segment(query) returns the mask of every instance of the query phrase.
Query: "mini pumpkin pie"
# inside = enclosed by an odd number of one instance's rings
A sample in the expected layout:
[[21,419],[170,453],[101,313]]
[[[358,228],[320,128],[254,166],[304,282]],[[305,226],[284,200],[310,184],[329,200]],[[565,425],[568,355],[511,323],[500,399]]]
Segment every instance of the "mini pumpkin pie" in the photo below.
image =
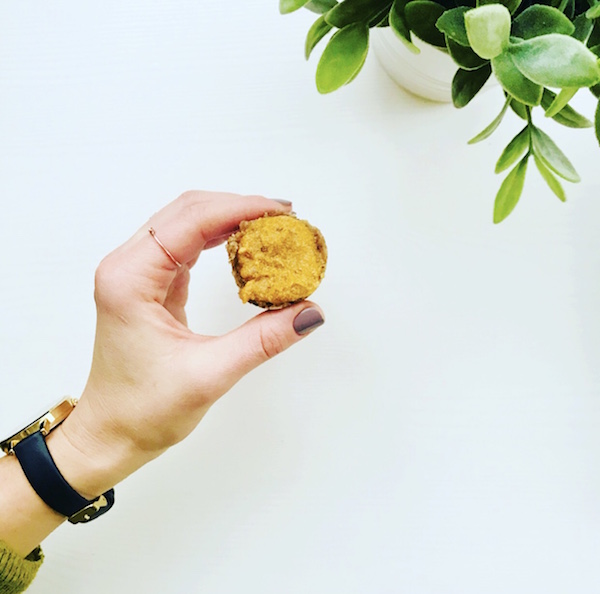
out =
[[262,218],[241,222],[238,231],[230,237],[227,243],[227,250],[234,277],[239,288],[239,296],[244,303],[248,302],[267,309],[279,309],[307,298],[316,290],[324,276],[327,258],[327,250],[324,238],[319,230],[304,220],[300,220],[294,215],[283,214],[271,215],[266,214]]

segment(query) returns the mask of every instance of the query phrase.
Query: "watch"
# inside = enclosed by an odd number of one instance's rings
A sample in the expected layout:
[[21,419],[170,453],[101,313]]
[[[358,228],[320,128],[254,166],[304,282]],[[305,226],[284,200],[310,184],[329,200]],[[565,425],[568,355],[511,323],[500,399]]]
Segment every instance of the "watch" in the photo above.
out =
[[77,404],[77,399],[66,398],[53,407],[26,427],[8,438],[0,442],[0,450],[7,455],[15,455],[19,462],[27,479],[40,498],[55,511],[67,517],[70,523],[86,523],[107,512],[114,503],[114,489],[109,490],[93,500],[87,500],[71,487],[58,469],[46,445],[45,438],[48,434],[67,418]]

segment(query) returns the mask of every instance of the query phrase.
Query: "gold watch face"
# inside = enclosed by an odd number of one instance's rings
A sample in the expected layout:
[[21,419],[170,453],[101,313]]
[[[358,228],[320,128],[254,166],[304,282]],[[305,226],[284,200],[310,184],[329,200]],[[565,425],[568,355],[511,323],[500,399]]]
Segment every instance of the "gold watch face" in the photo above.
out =
[[0,442],[0,450],[8,455],[13,453],[13,448],[21,441],[27,437],[39,431],[46,435],[63,421],[72,411],[77,403],[77,399],[66,398],[54,406],[46,413],[37,419],[29,425],[15,434]]

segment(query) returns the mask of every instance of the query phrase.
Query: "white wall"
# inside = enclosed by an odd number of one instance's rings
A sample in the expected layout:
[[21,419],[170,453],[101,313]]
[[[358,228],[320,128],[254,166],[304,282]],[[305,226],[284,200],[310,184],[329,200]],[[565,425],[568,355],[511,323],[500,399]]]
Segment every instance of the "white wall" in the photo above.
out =
[[[312,14],[278,15],[277,1],[163,0],[93,2],[8,0],[0,6],[0,215],[2,435],[66,393],[79,394],[89,366],[94,324],[92,273],[101,257],[124,240],[156,210],[186,189],[217,189],[292,199],[298,214],[322,228],[330,248],[329,273],[315,297],[328,314],[325,327],[242,382],[219,402],[191,438],[117,488],[117,504],[108,516],[88,526],[65,526],[45,542],[46,561],[32,594],[160,593],[253,594],[399,593],[416,594],[590,593],[600,591],[600,302],[600,187],[598,171],[600,152],[592,132],[546,127],[579,168],[584,182],[567,188],[569,203],[561,205],[531,169],[522,203],[502,226],[491,225],[493,198],[500,181],[492,172],[496,157],[521,124],[511,116],[492,138],[473,148],[465,142],[491,121],[503,103],[498,89],[490,91],[463,110],[417,100],[394,86],[371,56],[355,83],[331,96],[318,96],[313,79],[316,61],[303,62],[303,42]],[[223,333],[257,312],[239,302],[223,248],[203,255],[193,281],[189,312],[192,327],[200,332]],[[582,95],[577,105],[593,115],[593,98]]]

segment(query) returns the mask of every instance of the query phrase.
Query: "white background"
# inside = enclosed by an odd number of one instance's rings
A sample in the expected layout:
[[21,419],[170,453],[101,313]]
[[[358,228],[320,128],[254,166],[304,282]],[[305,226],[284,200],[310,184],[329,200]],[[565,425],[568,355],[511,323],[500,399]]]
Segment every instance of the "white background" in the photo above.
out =
[[[592,131],[569,130],[547,121],[544,126],[577,166],[584,182],[566,187],[570,202],[561,205],[531,168],[522,200],[506,223],[492,225],[493,198],[501,179],[493,174],[495,159],[522,123],[511,113],[495,136],[473,148],[465,143],[492,120],[503,104],[500,90],[492,89],[462,110],[418,100],[392,84],[371,54],[363,72],[349,87],[324,97],[314,89],[315,60],[303,61],[304,34],[315,17],[309,11],[280,17],[276,1],[162,0],[89,2],[6,0],[0,8],[0,150],[1,378],[0,429],[3,435],[67,393],[77,396],[86,381],[94,330],[93,272],[100,259],[134,232],[156,210],[188,188],[254,193],[293,200],[297,213],[322,229],[331,251],[327,277],[314,297],[326,311],[328,323],[305,341],[246,378],[212,409],[193,436],[119,486],[112,513],[88,526],[65,526],[45,541],[46,560],[32,594],[169,593],[551,594],[600,592],[600,188],[598,173],[600,153]],[[189,307],[191,326],[199,332],[223,333],[257,313],[254,307],[240,304],[223,248],[203,255],[195,272]],[[586,91],[575,103],[591,118],[595,104]]]

